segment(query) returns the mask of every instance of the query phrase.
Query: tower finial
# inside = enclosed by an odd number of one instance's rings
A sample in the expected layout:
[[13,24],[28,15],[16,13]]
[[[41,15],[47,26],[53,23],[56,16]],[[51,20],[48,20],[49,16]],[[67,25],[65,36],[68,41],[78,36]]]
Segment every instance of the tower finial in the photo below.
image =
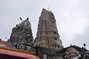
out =
[[49,0],[49,4],[48,9],[50,12],[51,0]]
[[22,18],[20,17],[21,22],[22,20]]
[[28,20],[29,20],[28,16],[27,19]]
[[48,10],[50,11],[50,6],[49,4]]

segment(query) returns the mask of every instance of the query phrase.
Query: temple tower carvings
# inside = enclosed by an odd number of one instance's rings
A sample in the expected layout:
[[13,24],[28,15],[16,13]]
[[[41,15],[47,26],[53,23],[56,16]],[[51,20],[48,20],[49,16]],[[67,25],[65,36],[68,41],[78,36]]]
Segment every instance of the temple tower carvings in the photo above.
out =
[[34,44],[33,41],[33,37],[31,27],[31,23],[29,22],[29,18],[27,18],[27,19],[23,21],[19,24],[15,25],[17,26],[13,28],[12,31],[10,38],[8,41],[9,42],[11,42],[16,49],[22,50],[29,51],[31,47],[29,46],[32,46]]
[[54,16],[52,12],[47,10],[43,8],[42,13],[41,11],[41,16],[39,18],[38,30],[37,33],[34,44],[36,46],[40,46],[52,49],[57,50],[64,48],[63,47],[62,42],[58,33],[57,26],[56,25],[56,21]]

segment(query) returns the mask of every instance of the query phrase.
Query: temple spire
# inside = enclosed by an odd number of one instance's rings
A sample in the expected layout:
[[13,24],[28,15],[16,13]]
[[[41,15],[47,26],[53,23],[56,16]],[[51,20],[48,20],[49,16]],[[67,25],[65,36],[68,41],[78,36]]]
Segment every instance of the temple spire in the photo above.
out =
[[60,36],[59,36],[56,24],[56,21],[54,16],[52,12],[47,10],[43,8],[43,9],[40,16],[39,21],[37,34],[35,40],[35,44],[34,42],[35,46],[40,46],[48,48],[52,48],[53,49],[58,50],[62,48],[63,48],[62,43],[61,39],[60,41]]

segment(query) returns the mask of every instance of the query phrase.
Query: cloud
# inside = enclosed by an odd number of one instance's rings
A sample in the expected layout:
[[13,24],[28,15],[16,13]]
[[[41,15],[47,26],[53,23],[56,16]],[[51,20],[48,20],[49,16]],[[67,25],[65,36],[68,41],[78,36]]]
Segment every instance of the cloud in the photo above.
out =
[[10,35],[13,27],[15,27],[15,25],[20,23],[21,22],[19,18],[20,17],[24,18],[23,19],[23,20],[27,18],[28,17],[31,19],[29,21],[31,22],[33,35],[34,37],[35,38],[37,30],[37,28],[38,24],[37,26],[39,18],[42,8],[44,8],[48,7],[48,3],[50,2],[47,2],[47,0],[46,1],[42,0],[0,0],[0,28],[1,26],[0,33],[0,38],[4,39],[2,40],[8,40],[4,38],[7,37],[9,38]]
[[[88,7],[89,3],[88,5],[89,0],[55,0],[57,1],[53,0],[0,0],[0,28],[1,26],[0,33],[0,38],[4,39],[2,40],[8,40],[4,38],[7,37],[9,38],[10,35],[13,27],[15,27],[15,25],[20,23],[21,22],[19,18],[20,17],[24,18],[23,19],[23,20],[27,18],[28,16],[30,20],[29,21],[31,22],[33,35],[34,37],[35,38],[37,30],[39,19],[40,14],[42,10],[42,8],[46,8],[46,9],[50,8],[50,10],[54,13],[56,20],[57,25],[59,33],[60,36],[64,46],[67,46],[71,44],[72,43],[74,43],[71,41],[77,42],[76,41],[76,37],[83,35],[81,34],[85,32],[85,28],[88,29],[87,26],[89,26],[89,5]],[[76,44],[78,45],[78,44],[80,45],[81,43]],[[78,36],[75,35],[78,34]],[[74,40],[75,38],[75,41]]]
[[72,41],[73,44],[76,45],[83,47],[84,42],[86,44],[86,48],[89,49],[89,26],[87,26],[84,31],[85,32],[79,33],[81,34],[76,34]]
[[[87,8],[85,8],[87,5],[88,0],[87,1],[81,0],[75,0],[77,1],[71,0],[65,0],[61,1],[61,7],[58,8],[57,6],[57,10],[56,8],[54,12],[57,20],[57,24],[60,36],[63,42],[63,45],[66,46],[70,45],[71,44],[73,39],[77,33],[82,33],[87,26],[89,25],[88,20],[89,22],[87,12],[86,11],[89,7]],[[55,12],[56,11],[58,12]]]

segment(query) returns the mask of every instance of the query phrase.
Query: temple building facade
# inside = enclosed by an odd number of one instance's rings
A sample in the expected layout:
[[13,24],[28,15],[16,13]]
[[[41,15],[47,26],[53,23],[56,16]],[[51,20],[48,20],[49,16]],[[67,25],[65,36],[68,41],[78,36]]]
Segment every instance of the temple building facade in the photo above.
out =
[[[2,44],[5,42],[1,41],[0,42],[0,46],[3,46],[9,48],[10,46],[11,51],[13,49],[17,49],[15,52],[18,50],[20,50],[30,52],[34,54],[35,55],[36,55],[41,59],[80,59],[84,58],[82,59],[86,58],[85,59],[89,58],[89,51],[83,47],[79,47],[75,45],[71,45],[68,47],[63,48],[65,47],[63,47],[62,42],[60,38],[60,36],[57,29],[56,20],[54,14],[53,15],[52,11],[47,10],[43,8],[41,14],[39,18],[38,28],[37,30],[36,37],[34,40],[33,38],[31,26],[31,24],[29,20],[29,18],[28,18],[24,20],[21,19],[23,18],[20,18],[22,22],[21,23],[16,25],[12,30],[12,32],[10,38],[8,39],[8,43],[7,45]],[[8,45],[9,43],[9,46],[6,46]],[[85,44],[83,45],[85,46]],[[21,57],[23,57],[22,55]],[[24,57],[26,57],[25,55]]]
[[10,38],[8,41],[9,42],[11,42],[15,48],[20,50],[29,51],[31,47],[33,44],[33,39],[31,27],[31,23],[29,22],[29,18],[27,18],[27,19],[23,21],[19,24],[15,25],[17,26],[13,28],[12,31]]
[[[34,45],[36,49],[37,56],[41,57],[39,58],[42,59],[78,59],[81,57],[79,56],[82,52],[82,48],[75,46],[75,45],[64,48],[63,47],[62,42],[60,38],[60,36],[58,32],[55,18],[54,14],[50,11],[47,10],[43,8],[43,9],[39,18],[38,30],[36,36],[34,43]],[[86,51],[86,49],[83,50]]]
[[59,36],[56,24],[56,21],[54,16],[52,12],[47,10],[43,8],[42,13],[41,11],[41,16],[39,18],[38,30],[37,33],[34,44],[36,46],[40,46],[52,49],[57,50],[64,48],[63,47],[62,42],[60,38],[60,34]]

